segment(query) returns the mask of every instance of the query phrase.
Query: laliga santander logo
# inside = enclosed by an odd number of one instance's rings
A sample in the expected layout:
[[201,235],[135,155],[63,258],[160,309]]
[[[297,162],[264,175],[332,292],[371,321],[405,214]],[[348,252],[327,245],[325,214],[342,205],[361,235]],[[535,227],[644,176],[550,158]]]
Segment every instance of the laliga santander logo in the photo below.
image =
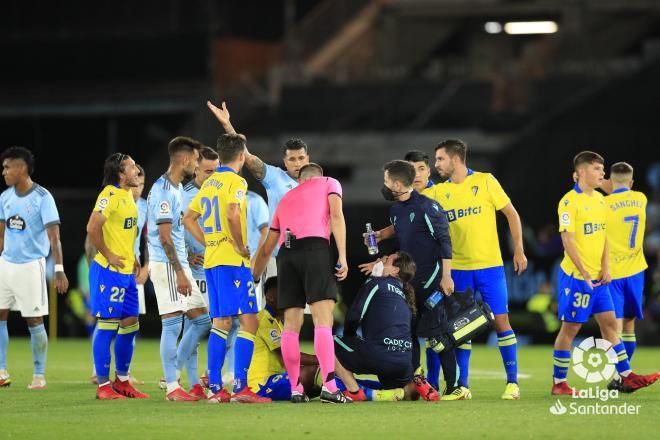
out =
[[599,338],[589,337],[583,341],[573,350],[572,359],[574,372],[588,383],[595,383],[611,379],[615,371],[615,366],[618,360],[617,356],[610,342]]

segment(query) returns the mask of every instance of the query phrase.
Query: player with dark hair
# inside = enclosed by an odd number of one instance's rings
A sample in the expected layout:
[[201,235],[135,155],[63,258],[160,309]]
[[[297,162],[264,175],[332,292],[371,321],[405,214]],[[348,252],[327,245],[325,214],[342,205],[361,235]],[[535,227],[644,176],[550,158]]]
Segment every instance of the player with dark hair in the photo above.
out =
[[[270,399],[256,395],[248,386],[248,369],[253,355],[255,334],[258,327],[255,287],[250,268],[249,252],[247,248],[247,205],[246,201],[247,183],[239,174],[245,162],[246,153],[245,136],[237,134],[219,136],[217,145],[221,165],[204,183],[187,210],[183,220],[186,228],[197,241],[205,243],[204,265],[209,294],[210,315],[213,321],[208,347],[209,386],[214,395],[209,398],[210,403],[232,402],[245,403],[269,403]],[[223,388],[221,374],[227,349],[227,341],[233,316],[239,316],[240,326],[234,347],[234,393],[230,396]],[[202,216],[202,227],[197,221]]]
[[26,321],[30,333],[34,367],[33,377],[28,389],[42,389],[46,387],[45,373],[48,339],[42,317],[49,314],[46,276],[46,266],[45,257],[52,251],[55,264],[54,274],[56,290],[63,295],[68,290],[68,281],[63,269],[63,257],[59,231],[60,218],[51,193],[30,179],[34,169],[34,156],[26,148],[14,146],[4,150],[0,158],[4,180],[8,187],[0,196],[0,387],[9,386],[11,382],[7,369],[7,349],[9,341],[7,323],[10,309],[18,310]]
[[558,275],[558,316],[562,324],[554,344],[554,366],[552,395],[571,395],[575,391],[566,382],[571,346],[582,325],[593,315],[599,326],[603,338],[610,342],[618,358],[616,369],[621,378],[621,389],[630,392],[651,385],[660,378],[660,374],[638,375],[632,372],[624,343],[619,338],[614,304],[609,289],[611,279],[609,263],[608,239],[606,231],[607,210],[603,196],[595,190],[600,187],[604,176],[604,158],[598,154],[590,151],[583,151],[576,155],[573,162],[577,180],[573,188],[558,203],[559,229],[565,251]]
[[[308,147],[301,139],[289,139],[282,148],[285,171],[279,167],[264,163],[259,157],[246,150],[246,157],[245,166],[255,179],[261,182],[267,193],[270,223],[280,201],[287,192],[298,186],[299,173],[301,168],[310,162]],[[237,133],[230,122],[230,116],[224,101],[221,108],[216,107],[209,101],[207,105],[227,133]],[[263,275],[264,278],[277,275],[276,259],[280,248],[277,245]]]
[[[412,255],[417,267],[415,276],[411,283],[414,287],[418,310],[423,310],[423,304],[434,291],[439,290],[450,296],[454,290],[454,283],[451,276],[452,262],[452,242],[450,238],[445,213],[439,204],[413,190],[413,182],[415,178],[415,169],[408,161],[394,160],[384,165],[384,184],[381,190],[383,196],[386,200],[395,202],[390,209],[390,219],[391,225],[377,232],[379,240],[396,237],[399,241],[400,249]],[[418,339],[413,337],[412,363],[415,372],[414,381],[421,396],[426,400],[461,400],[465,398],[465,391],[456,385],[456,357],[453,349],[447,349],[439,353],[446,385],[443,396],[439,397],[437,391],[425,380],[420,363],[420,349]],[[416,335],[416,321],[412,325],[413,335]]]
[[[412,381],[413,377],[412,351],[413,347],[411,323],[416,312],[416,298],[414,289],[411,283],[415,275],[416,265],[411,254],[401,251],[379,259],[377,264],[364,264],[360,266],[361,270],[371,275],[360,289],[346,314],[343,336],[335,336],[336,372],[346,388],[345,394],[354,401],[376,400],[381,401],[416,400],[419,396]],[[370,374],[378,376],[378,382],[358,380],[354,379],[354,374]],[[361,328],[360,336],[356,333]]]
[[[107,158],[104,164],[104,188],[99,195],[87,226],[87,233],[97,252],[89,271],[89,283],[93,316],[97,317],[97,325],[93,338],[93,351],[95,368],[98,378],[97,399],[112,400],[131,398],[146,398],[150,396],[135,389],[129,381],[129,369],[134,349],[134,341],[138,331],[139,300],[135,277],[141,266],[135,257],[135,242],[137,235],[138,212],[131,189],[138,186],[138,169],[130,156],[120,153],[115,153]],[[111,385],[109,380],[110,347],[116,334],[114,343],[116,379]]]
[[[472,290],[480,292],[482,298],[490,307],[495,316],[495,329],[497,333],[499,347],[507,377],[507,383],[501,398],[505,400],[516,400],[521,397],[518,383],[517,340],[508,319],[508,295],[505,275],[497,231],[496,212],[500,211],[506,216],[514,245],[513,265],[515,271],[520,274],[527,268],[527,262],[523,248],[521,220],[511,201],[493,175],[489,173],[475,172],[466,166],[467,146],[462,140],[451,139],[439,143],[435,148],[436,169],[446,181],[434,186],[433,198],[443,207],[447,215],[453,247],[453,260],[452,277],[458,291]],[[471,351],[471,342],[456,348],[456,355],[460,372],[459,384],[467,390],[467,399],[471,398],[468,382],[469,363]]]
[[416,191],[431,198],[424,191],[433,187],[434,183],[430,178],[431,170],[429,156],[424,152],[417,150],[411,150],[404,155],[404,160],[410,162],[415,169],[415,178],[413,182],[413,186]]
[[[202,146],[198,141],[184,137],[176,137],[168,144],[169,168],[153,185],[148,196],[148,238],[150,261],[150,275],[155,291],[162,324],[160,351],[166,385],[166,399],[170,401],[185,401],[205,399],[205,394],[199,384],[194,385],[187,394],[181,387],[179,381],[180,372],[177,368],[177,359],[189,360],[201,339],[207,336],[211,325],[206,303],[194,279],[188,263],[188,255],[185,243],[182,219],[184,209],[182,181],[192,176],[197,168],[199,153]],[[192,327],[185,333],[177,348],[177,341],[183,327],[184,314],[188,319]]]

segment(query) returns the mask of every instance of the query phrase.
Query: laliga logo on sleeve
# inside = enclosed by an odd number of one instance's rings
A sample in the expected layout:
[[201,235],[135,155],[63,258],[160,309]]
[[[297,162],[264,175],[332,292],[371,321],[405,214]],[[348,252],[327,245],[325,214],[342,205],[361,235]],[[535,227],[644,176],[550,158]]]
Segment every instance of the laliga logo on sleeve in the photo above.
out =
[[163,214],[167,214],[170,212],[170,208],[168,202],[164,201],[160,204],[160,213]]
[[610,342],[599,338],[590,337],[586,339],[575,348],[572,355],[573,367],[574,372],[588,383],[595,383],[611,379],[615,371],[615,366],[618,360],[617,356]]

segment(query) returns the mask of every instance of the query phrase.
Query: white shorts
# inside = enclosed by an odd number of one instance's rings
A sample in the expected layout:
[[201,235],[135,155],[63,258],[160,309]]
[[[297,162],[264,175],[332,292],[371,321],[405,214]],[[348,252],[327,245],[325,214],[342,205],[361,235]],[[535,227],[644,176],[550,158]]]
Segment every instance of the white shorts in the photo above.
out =
[[16,264],[7,261],[0,256],[0,310],[10,309],[20,311],[22,317],[39,317],[48,315],[49,311],[48,294],[46,279],[46,264],[44,258],[25,263]]
[[142,315],[146,314],[145,290],[145,286],[141,284],[137,284],[138,295],[139,309],[139,314]]
[[196,279],[194,280],[202,296],[205,303],[205,305],[208,309],[208,287],[206,279]]
[[178,312],[185,312],[191,309],[207,307],[199,288],[193,278],[191,270],[185,267],[184,271],[192,286],[192,293],[187,297],[179,294],[176,287],[176,274],[170,263],[150,261],[149,266],[150,277],[153,284],[157,299],[159,315],[161,315]]

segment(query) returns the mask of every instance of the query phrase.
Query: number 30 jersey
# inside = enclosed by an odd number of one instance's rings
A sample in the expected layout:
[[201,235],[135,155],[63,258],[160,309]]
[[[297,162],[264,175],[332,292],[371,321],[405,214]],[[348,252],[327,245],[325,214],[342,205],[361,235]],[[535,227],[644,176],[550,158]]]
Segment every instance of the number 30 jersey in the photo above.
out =
[[[558,205],[559,227],[559,232],[574,232],[576,246],[580,260],[593,281],[598,280],[601,272],[601,260],[604,250],[606,238],[606,212],[603,195],[594,190],[590,195],[584,193],[576,183],[574,189],[568,192],[560,201]],[[568,254],[564,251],[564,257],[561,263],[561,269],[567,274],[572,275],[577,279],[583,280],[582,276]]]
[[242,241],[245,246],[247,242],[247,182],[231,168],[222,166],[217,168],[215,173],[206,180],[197,194],[190,203],[189,209],[200,214],[205,240],[204,268],[207,269],[222,265],[227,266],[241,266],[250,267],[250,260],[242,257],[235,251],[231,242],[232,237],[227,216],[228,205],[239,204]]
[[607,236],[609,248],[609,260],[610,272],[613,279],[625,278],[642,272],[648,267],[643,252],[643,242],[645,230],[647,199],[643,193],[625,188],[615,190],[611,195],[604,198],[607,210]]

